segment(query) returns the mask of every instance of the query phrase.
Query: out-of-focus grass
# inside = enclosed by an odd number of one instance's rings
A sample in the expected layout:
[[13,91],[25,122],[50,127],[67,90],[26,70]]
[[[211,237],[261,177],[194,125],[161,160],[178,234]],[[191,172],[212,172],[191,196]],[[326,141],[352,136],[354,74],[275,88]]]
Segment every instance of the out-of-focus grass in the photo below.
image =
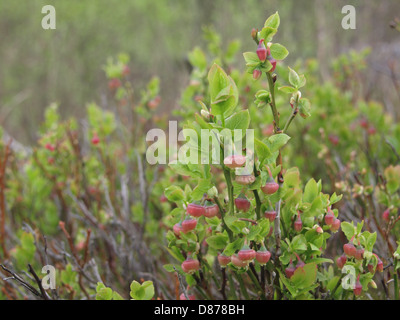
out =
[[[180,88],[184,85],[187,73],[185,60],[188,51],[203,42],[201,29],[203,25],[214,25],[225,39],[248,39],[241,44],[245,52],[254,46],[249,35],[249,26],[261,27],[265,17],[278,9],[285,27],[278,40],[289,44],[289,49],[297,51],[297,56],[308,57],[318,56],[318,48],[326,48],[322,63],[329,62],[329,56],[351,43],[364,42],[373,37],[372,12],[375,8],[376,21],[383,25],[392,17],[388,14],[397,4],[391,0],[384,6],[368,0],[360,6],[358,30],[345,32],[340,28],[342,6],[358,1],[324,1],[322,8],[315,6],[316,1],[304,0],[263,0],[232,1],[192,0],[177,1],[169,0],[136,0],[132,1],[110,0],[83,1],[78,0],[37,0],[33,1],[0,1],[0,124],[25,143],[34,139],[38,125],[42,119],[43,109],[52,102],[59,102],[61,112],[65,115],[80,115],[85,104],[93,99],[104,106],[106,83],[104,74],[100,67],[108,58],[124,51],[131,56],[132,80],[139,86],[155,74],[160,75],[163,100],[163,109],[167,111],[173,108]],[[48,4],[54,5],[57,13],[57,30],[42,30],[42,7]],[[321,15],[325,15],[322,21],[316,18]],[[323,31],[322,38],[317,36]]]

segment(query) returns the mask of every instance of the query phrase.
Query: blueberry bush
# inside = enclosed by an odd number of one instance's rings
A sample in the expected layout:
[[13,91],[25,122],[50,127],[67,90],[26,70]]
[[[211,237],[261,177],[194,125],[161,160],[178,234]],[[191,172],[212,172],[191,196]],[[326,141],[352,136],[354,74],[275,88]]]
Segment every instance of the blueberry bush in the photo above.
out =
[[[255,44],[238,58],[242,45],[239,40],[226,41],[212,27],[203,28],[207,49],[196,46],[188,55],[190,78],[173,113],[183,131],[186,145],[190,145],[197,163],[187,163],[180,159],[168,165],[148,163],[146,153],[151,143],[146,141],[146,133],[153,128],[168,129],[168,115],[161,115],[162,98],[159,78],[153,77],[144,88],[135,86],[126,53],[107,60],[102,68],[108,85],[103,104],[87,103],[85,118],[62,119],[57,103],[47,107],[37,143],[32,148],[20,145],[3,132],[0,144],[0,242],[2,282],[1,299],[61,299],[132,300],[167,299],[189,300],[240,299],[271,300],[312,299],[328,300],[369,299],[399,299],[400,253],[399,222],[400,194],[400,125],[380,103],[371,99],[367,88],[359,85],[368,64],[369,49],[340,55],[332,63],[332,78],[321,82],[318,76],[318,60],[304,60],[296,49],[274,41],[280,25],[279,13],[269,16],[260,29],[253,29],[250,35]],[[47,274],[43,266],[54,266],[55,287],[46,288],[42,280]],[[211,131],[207,148],[200,147],[202,129]],[[285,64],[290,49],[292,55],[300,56],[290,68]],[[243,133],[239,139],[228,139],[235,132]]]

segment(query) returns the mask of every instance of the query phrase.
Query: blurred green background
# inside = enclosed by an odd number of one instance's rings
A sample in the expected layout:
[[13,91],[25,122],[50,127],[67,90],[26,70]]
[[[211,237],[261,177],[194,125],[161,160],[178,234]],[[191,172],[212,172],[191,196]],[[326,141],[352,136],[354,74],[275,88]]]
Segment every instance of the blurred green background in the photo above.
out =
[[[139,88],[154,75],[159,75],[161,79],[162,110],[169,113],[176,105],[181,91],[186,84],[189,71],[187,65],[187,53],[196,45],[204,45],[202,26],[214,26],[226,43],[236,38],[241,40],[242,46],[240,52],[255,49],[250,35],[251,27],[260,28],[267,17],[278,9],[283,26],[276,40],[286,44],[293,56],[305,58],[316,57],[320,63],[321,78],[329,77],[329,65],[333,57],[352,48],[359,49],[369,46],[373,48],[371,67],[375,73],[385,73],[383,61],[399,58],[399,34],[390,30],[389,24],[400,10],[400,1],[350,0],[345,1],[317,0],[224,0],[95,0],[20,1],[0,0],[0,124],[14,137],[25,144],[35,140],[38,127],[42,120],[44,108],[53,102],[59,102],[62,115],[82,115],[87,102],[95,101],[106,108],[107,83],[102,67],[108,58],[124,51],[131,56],[131,78],[135,86]],[[357,12],[357,29],[344,31],[341,26],[342,15],[341,10],[345,4],[355,5]],[[42,30],[42,7],[48,4],[55,6],[57,15],[57,30]],[[395,106],[395,99],[386,103],[388,108]],[[373,92],[377,97],[385,95],[385,91]],[[289,63],[293,62],[289,54]],[[376,84],[376,79],[369,83]]]

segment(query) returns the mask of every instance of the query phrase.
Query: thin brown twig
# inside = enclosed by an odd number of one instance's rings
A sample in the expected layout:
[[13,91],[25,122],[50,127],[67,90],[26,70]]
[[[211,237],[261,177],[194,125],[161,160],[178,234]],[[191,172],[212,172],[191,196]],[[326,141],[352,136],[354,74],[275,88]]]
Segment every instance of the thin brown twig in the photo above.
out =
[[0,266],[3,270],[12,275],[12,277],[7,279],[13,279],[15,280],[32,293],[36,296],[41,297],[41,295],[39,291],[31,285],[28,283],[17,274],[3,265],[1,263]]
[[91,229],[87,229],[87,235],[85,243],[85,248],[84,257],[82,265],[83,268],[84,266],[87,262],[89,257],[89,244],[91,233]]
[[[271,101],[270,105],[274,120],[274,134],[283,133],[279,126],[279,118],[280,116],[276,106],[275,97],[275,83],[274,79],[271,74],[267,72],[268,83],[271,95]],[[280,225],[280,220],[281,198],[276,205],[276,210],[277,214],[274,225],[275,231],[275,243],[276,247],[275,254],[275,258],[276,268],[280,268],[280,259],[279,261],[280,251],[281,232]],[[276,160],[276,165],[279,166],[280,164],[280,171],[278,174],[278,179],[279,187],[281,188],[284,182],[283,175],[283,167],[281,150],[279,150],[278,156]],[[275,279],[275,284],[277,296],[278,300],[281,296],[281,293],[279,289],[279,275]]]
[[252,219],[244,218],[240,218],[237,220],[250,222],[254,225],[257,225],[258,224],[257,221],[256,221]]
[[41,297],[45,300],[50,300],[49,296],[47,294],[42,285],[42,283],[40,279],[32,267],[31,264],[28,264],[28,270],[33,276],[38,286],[41,293]]
[[[176,273],[177,279],[179,283],[179,286],[186,299],[186,300],[190,300],[189,299],[186,288],[185,287],[183,284],[183,282],[181,278],[181,276],[178,272],[178,271],[175,266],[173,267]],[[177,293],[177,297],[178,299],[178,295]]]
[[226,292],[226,285],[227,279],[226,272],[226,268],[221,268],[222,278],[221,286],[220,291],[221,294],[224,300],[227,300]]
[[79,265],[80,265],[80,260],[77,254],[76,249],[71,236],[69,232],[66,230],[65,226],[65,222],[61,221],[60,220],[59,225],[60,227],[66,237],[73,256]]
[[389,140],[386,139],[388,138],[384,138],[385,141],[389,146],[392,150],[398,161],[399,163],[400,161],[400,156],[399,154],[393,145],[394,144],[391,144]]

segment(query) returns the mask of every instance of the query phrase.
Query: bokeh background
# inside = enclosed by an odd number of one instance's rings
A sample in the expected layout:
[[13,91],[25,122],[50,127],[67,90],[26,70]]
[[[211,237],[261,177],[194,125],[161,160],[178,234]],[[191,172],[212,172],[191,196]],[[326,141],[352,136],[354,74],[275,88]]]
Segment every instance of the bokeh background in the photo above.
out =
[[[86,102],[94,101],[101,105],[108,86],[102,67],[108,58],[122,52],[131,56],[131,79],[138,88],[154,75],[159,75],[161,80],[162,112],[169,113],[175,108],[182,88],[186,85],[189,73],[186,54],[196,45],[205,45],[203,27],[215,27],[226,42],[237,38],[242,39],[240,52],[254,49],[249,26],[261,27],[266,17],[278,10],[283,24],[276,41],[286,44],[290,52],[297,52],[293,56],[319,59],[321,79],[330,77],[330,62],[336,55],[355,49],[371,47],[368,75],[365,79],[360,79],[370,90],[370,95],[380,100],[394,116],[399,117],[399,98],[396,93],[389,64],[400,60],[400,37],[388,25],[400,12],[400,1],[350,0],[343,1],[317,0],[233,0],[229,1],[215,0],[128,0],[102,0],[90,1],[74,0],[19,1],[0,0],[0,124],[16,139],[25,144],[35,141],[38,128],[42,120],[44,109],[52,102],[58,102],[63,116],[84,114]],[[341,8],[347,4],[355,5],[357,12],[357,30],[343,30],[341,26],[342,17]],[[42,7],[48,4],[54,5],[57,13],[57,30],[42,30]],[[292,58],[289,54],[288,63],[293,63]]]

